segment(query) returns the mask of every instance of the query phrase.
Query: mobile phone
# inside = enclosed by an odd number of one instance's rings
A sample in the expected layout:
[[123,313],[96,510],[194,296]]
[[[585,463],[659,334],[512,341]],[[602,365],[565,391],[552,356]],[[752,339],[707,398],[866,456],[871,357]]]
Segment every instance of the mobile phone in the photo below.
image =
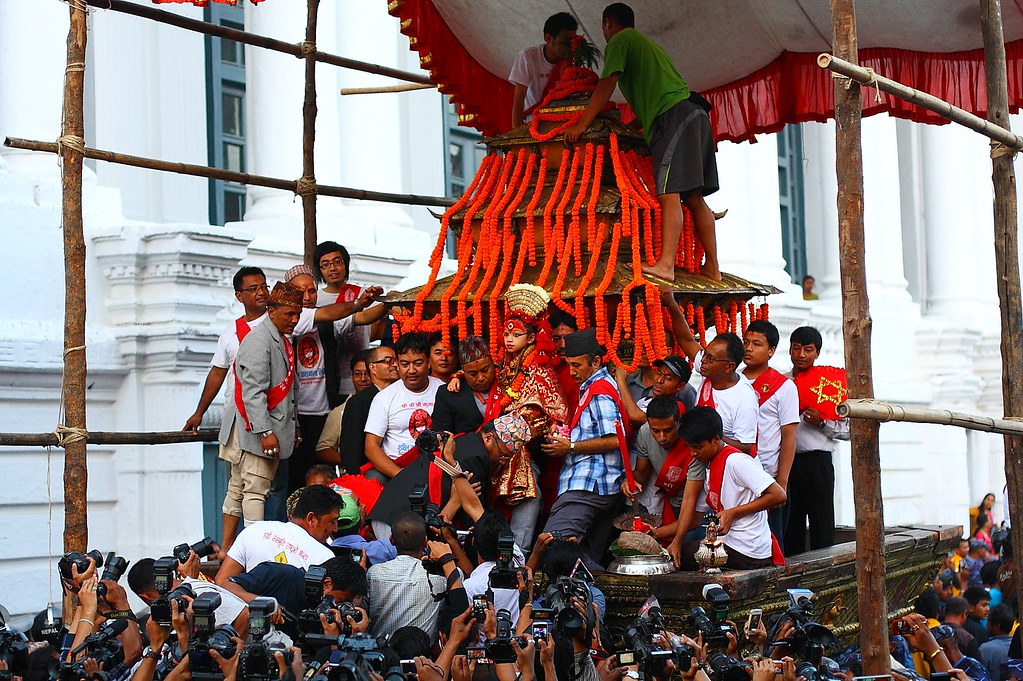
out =
[[625,666],[635,664],[635,655],[634,651],[621,651],[617,653],[617,662],[618,666]]
[[544,621],[534,621],[531,626],[530,633],[534,639],[547,639],[549,632],[549,624]]
[[900,618],[895,620],[891,624],[890,633],[892,636],[908,634],[912,632],[912,625]]
[[479,664],[491,664],[491,660],[487,656],[486,648],[481,646],[476,647],[468,647],[466,650],[468,661],[475,661]]
[[489,604],[486,594],[477,594],[473,596],[473,614],[478,623],[482,623],[485,619]]
[[746,624],[746,630],[751,632],[760,628],[762,621],[762,616],[763,610],[759,608],[755,608],[750,611],[747,623]]
[[779,675],[783,673],[783,669],[784,663],[782,660],[772,660],[775,674]]
[[413,679],[417,678],[417,671],[415,661],[414,659],[402,659],[400,662],[400,668],[402,676],[406,679]]
[[953,681],[956,677],[952,673],[946,672],[931,672],[931,678],[935,681]]
[[[893,677],[890,675],[873,675],[869,676],[854,676],[852,681],[892,681]],[[932,672],[931,676],[934,677],[935,673]],[[945,676],[952,676],[946,673]]]

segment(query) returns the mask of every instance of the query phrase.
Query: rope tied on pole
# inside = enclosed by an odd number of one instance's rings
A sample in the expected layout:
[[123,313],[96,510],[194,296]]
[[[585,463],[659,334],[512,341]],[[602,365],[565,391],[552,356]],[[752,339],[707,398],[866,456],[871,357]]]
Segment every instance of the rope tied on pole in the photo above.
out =
[[990,144],[991,149],[990,156],[992,160],[1000,158],[1004,156],[1010,156],[1014,161],[1018,151],[1001,142],[991,139]]
[[[871,68],[863,66],[863,70],[867,72],[869,79],[867,83],[862,84],[875,89],[874,101],[877,103],[883,103],[883,100],[876,72]],[[849,76],[832,71],[832,78],[844,81],[844,86],[846,90],[850,89],[853,82],[859,83],[859,81]]]
[[86,65],[84,62],[71,62],[67,64],[65,71],[66,74],[77,72],[84,72]]
[[[84,155],[86,148],[85,141],[83,137],[75,135],[62,135],[55,140],[58,148],[57,155],[62,155],[65,147]],[[72,348],[65,352],[67,352],[77,348]]]
[[317,47],[315,42],[307,41],[303,41],[298,44],[300,52],[299,58],[302,58],[312,54],[316,53]]
[[314,176],[303,176],[296,181],[295,184],[294,195],[303,197],[317,194],[317,184]]
[[63,448],[72,443],[86,440],[89,432],[84,428],[72,427],[60,424],[55,427],[54,434],[57,439],[57,446]]

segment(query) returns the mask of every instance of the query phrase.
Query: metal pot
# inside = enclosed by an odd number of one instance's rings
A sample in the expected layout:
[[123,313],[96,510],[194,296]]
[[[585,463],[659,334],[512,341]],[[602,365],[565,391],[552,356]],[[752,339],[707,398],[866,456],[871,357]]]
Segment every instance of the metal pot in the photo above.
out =
[[609,566],[608,571],[612,573],[627,575],[656,575],[674,572],[676,568],[670,556],[665,554],[657,555],[644,555],[616,557]]

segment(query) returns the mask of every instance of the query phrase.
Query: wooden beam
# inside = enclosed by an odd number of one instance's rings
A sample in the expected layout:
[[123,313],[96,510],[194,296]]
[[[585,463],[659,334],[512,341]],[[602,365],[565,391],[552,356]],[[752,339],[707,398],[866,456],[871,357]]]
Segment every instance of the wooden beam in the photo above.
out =
[[[65,305],[64,332],[64,366],[61,401],[63,416],[62,426],[84,434],[86,427],[86,278],[85,274],[86,246],[83,227],[82,196],[84,129],[84,90],[88,16],[86,8],[79,3],[69,2],[70,24],[67,39],[66,69],[63,102],[63,120],[59,151],[61,159],[62,207],[61,215],[64,252]],[[74,439],[65,446],[63,483],[64,487],[64,551],[86,552],[88,543],[87,500],[88,475],[86,442],[82,439]]]
[[[835,81],[836,159],[839,245],[842,293],[844,351],[850,397],[871,399],[873,395],[871,356],[871,322],[866,283],[861,132],[861,92],[858,83],[848,87]],[[879,456],[879,423],[856,419],[851,424],[852,476],[856,526],[856,566],[863,675],[890,674],[884,552],[884,529]],[[858,61],[855,0],[830,0],[833,29],[833,52],[852,63]]]
[[372,94],[391,93],[396,93],[428,89],[435,89],[435,85],[416,84],[415,83],[390,86],[351,88],[344,88],[340,89],[340,94],[344,96],[349,95]]
[[[261,176],[198,165],[172,162],[85,147],[82,151],[85,157],[124,165],[228,181],[242,184],[268,187],[297,193],[298,181]],[[451,207],[457,199],[409,194],[395,194],[327,185],[315,184],[317,195],[412,205]],[[7,137],[3,144],[8,147],[53,153],[58,153],[58,147],[56,143]]]
[[939,409],[911,407],[875,400],[857,399],[844,402],[836,407],[837,414],[843,418],[867,419],[882,422],[909,422],[953,426],[985,432],[1010,435],[1023,435],[1023,421],[1014,421]]
[[858,65],[828,54],[821,54],[818,58],[818,65],[831,71],[852,79],[862,85],[867,85],[875,88],[938,114],[952,121],[982,134],[1015,150],[1023,150],[1023,138],[998,125],[994,124],[934,96],[904,85]]
[[[994,242],[996,278],[1001,320],[1001,342],[1003,414],[1014,415],[1023,413],[1023,349],[1020,334],[1023,324],[1018,254],[1016,181],[1012,154],[992,148],[992,178],[994,193]],[[980,0],[981,19],[984,42],[988,106],[988,121],[1000,127],[1010,130],[1007,84],[1007,71],[1000,2],[996,0]],[[1004,465],[1010,508],[1014,510],[1023,508],[1023,440],[1018,436],[1005,435],[1004,440]],[[1011,529],[1013,546],[1023,546],[1023,522],[1016,521]],[[1023,598],[1023,580],[1016,579],[1017,598]]]
[[307,20],[304,47],[304,90],[303,113],[303,143],[302,147],[303,175],[299,190],[302,199],[303,219],[304,260],[307,265],[314,268],[313,256],[317,241],[317,231],[315,177],[314,159],[317,109],[315,49],[317,36],[317,23],[319,0],[307,0]]
[[[141,445],[172,444],[198,442],[213,442],[219,439],[219,431],[215,429],[203,429],[196,431],[136,432],[109,432],[99,431],[86,433],[84,442],[90,445]],[[0,433],[0,446],[59,446],[59,439],[57,435],[52,433]]]
[[[241,30],[188,18],[173,13],[124,0],[84,0],[87,4],[100,9],[111,10],[208,35],[229,39],[241,43],[284,53],[299,58],[304,57],[301,45],[278,40]],[[332,54],[316,51],[313,56],[317,61],[340,67],[383,76],[414,83],[434,85],[427,75],[402,70],[338,56]]]

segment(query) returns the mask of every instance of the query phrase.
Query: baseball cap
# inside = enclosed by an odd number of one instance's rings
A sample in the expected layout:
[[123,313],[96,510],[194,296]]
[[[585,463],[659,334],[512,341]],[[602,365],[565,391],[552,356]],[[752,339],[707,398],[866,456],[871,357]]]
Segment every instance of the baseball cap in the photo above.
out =
[[340,508],[338,523],[338,530],[349,530],[357,526],[361,519],[358,503],[353,496],[347,495],[341,495],[343,502]]
[[955,637],[955,631],[949,624],[942,624],[929,629],[936,641],[942,640]]
[[650,365],[656,367],[664,366],[677,376],[686,380],[691,376],[691,370],[688,363],[688,360],[680,356],[675,355],[671,355],[662,359],[654,360]]
[[969,543],[969,548],[971,551],[986,547],[986,544],[982,540],[976,539],[971,539]]
[[937,576],[938,579],[945,588],[951,587],[955,580],[955,574],[950,570],[944,570],[939,572]]

